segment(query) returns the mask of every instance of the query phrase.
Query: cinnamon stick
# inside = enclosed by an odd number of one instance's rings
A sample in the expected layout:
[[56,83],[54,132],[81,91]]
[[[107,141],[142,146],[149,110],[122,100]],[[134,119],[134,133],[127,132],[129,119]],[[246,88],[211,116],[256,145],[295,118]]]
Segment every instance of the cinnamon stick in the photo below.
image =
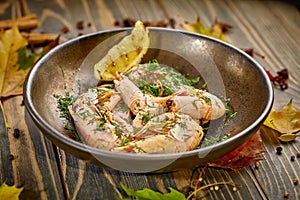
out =
[[33,33],[21,32],[21,35],[25,38],[26,38],[29,44],[36,46],[48,44],[53,41],[56,40],[59,35],[57,34],[51,34],[37,33]]
[[16,19],[0,20],[0,30],[3,29],[8,29],[12,27],[15,22],[17,22],[17,23],[19,30],[30,30],[38,27],[38,21],[35,14],[30,14]]

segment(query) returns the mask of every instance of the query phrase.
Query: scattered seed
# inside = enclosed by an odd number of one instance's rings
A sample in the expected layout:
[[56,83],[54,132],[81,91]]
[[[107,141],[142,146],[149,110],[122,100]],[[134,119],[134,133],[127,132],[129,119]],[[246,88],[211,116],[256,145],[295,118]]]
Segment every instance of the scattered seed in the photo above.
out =
[[19,138],[20,136],[20,131],[17,127],[16,129],[15,127],[13,135],[15,138]]
[[297,152],[297,158],[300,158],[300,152]]
[[293,181],[294,185],[298,185],[299,181],[299,179],[298,178],[294,178]]
[[115,21],[114,24],[114,26],[120,26],[120,22],[119,21]]
[[295,160],[295,156],[293,154],[291,157],[291,161],[294,161]]
[[260,165],[259,161],[258,163],[257,161],[255,164],[255,169],[258,169]]
[[283,154],[282,153],[283,148],[280,146],[278,147],[276,147],[276,153],[279,155]]
[[288,198],[289,197],[289,193],[287,192],[284,193],[284,198]]
[[233,186],[235,187],[232,188],[233,192],[237,192],[238,188],[237,190],[237,187]]

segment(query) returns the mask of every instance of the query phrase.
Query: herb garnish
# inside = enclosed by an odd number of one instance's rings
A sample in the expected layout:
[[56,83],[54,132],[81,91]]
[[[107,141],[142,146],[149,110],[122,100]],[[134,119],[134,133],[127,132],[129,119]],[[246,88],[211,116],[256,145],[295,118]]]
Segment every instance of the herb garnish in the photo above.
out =
[[149,114],[142,114],[142,124],[145,125],[151,118]]
[[68,93],[70,92],[66,92],[65,96],[55,94],[53,95],[57,100],[58,105],[57,107],[60,111],[60,117],[63,118],[67,119],[68,121],[71,120],[71,115],[70,115],[68,107],[74,102],[74,97],[73,97]]
[[70,132],[71,132],[71,137],[72,137],[77,141],[81,141],[81,140],[76,132],[72,122],[72,118],[69,111],[68,107],[74,103],[75,99],[73,96],[71,96],[69,92],[66,92],[64,96],[56,94],[53,95],[55,99],[56,97],[57,103],[57,108],[59,109],[60,113],[60,118],[62,118],[66,119],[66,123],[64,127],[64,129]]
[[231,98],[227,98],[225,101],[225,112],[227,119],[231,119],[235,117],[237,114],[237,112],[232,112],[229,108],[229,104],[231,100],[229,99]]

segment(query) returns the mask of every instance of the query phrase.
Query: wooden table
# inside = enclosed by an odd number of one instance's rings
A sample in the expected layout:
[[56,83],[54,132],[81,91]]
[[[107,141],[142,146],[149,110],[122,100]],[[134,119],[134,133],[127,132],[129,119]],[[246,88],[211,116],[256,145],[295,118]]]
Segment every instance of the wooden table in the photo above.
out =
[[[129,1],[121,0],[71,0],[57,1],[38,0],[18,1],[25,3],[25,11],[37,14],[41,24],[34,32],[60,33],[65,26],[70,31],[61,35],[60,42],[66,41],[79,35],[106,29],[116,28],[115,21],[121,22],[126,18],[139,19],[143,21],[154,21],[175,19],[175,28],[182,29],[180,25],[183,21],[193,22],[199,17],[206,26],[211,26],[215,18],[234,26],[226,35],[227,41],[241,48],[251,48],[264,55],[265,60],[254,54],[254,58],[264,67],[274,73],[284,68],[289,69],[289,88],[284,91],[274,88],[275,98],[274,109],[279,109],[293,99],[294,106],[300,111],[300,20],[299,5],[282,1],[250,1],[220,0],[186,1],[158,0],[154,1],[136,0]],[[56,147],[39,132],[25,111],[22,101],[22,96],[17,96],[2,101],[6,115],[9,128],[5,127],[2,113],[0,113],[0,184],[5,182],[9,185],[13,184],[25,188],[19,197],[23,199],[114,199],[118,196],[122,197],[126,196],[120,185],[120,181],[132,189],[149,188],[164,193],[169,192],[168,186],[183,191],[197,179],[201,169],[188,169],[170,173],[146,175],[142,174],[134,174],[110,170],[84,162]],[[235,193],[229,185],[220,185],[220,190],[214,191],[207,189],[202,191],[201,196],[207,199],[283,199],[285,192],[289,194],[288,199],[300,199],[300,184],[295,185],[292,180],[300,177],[300,157],[291,162],[291,156],[300,152],[299,138],[293,143],[281,144],[274,135],[263,132],[262,136],[266,152],[261,156],[265,159],[259,162],[259,166],[250,166],[237,171],[210,168],[206,169],[203,178],[203,185],[213,184],[217,182],[233,182],[239,187]],[[14,9],[22,9],[11,5],[13,1],[3,0],[0,3],[0,19],[11,18]],[[283,147],[282,155],[277,155],[275,149],[279,146]],[[13,134],[17,129],[21,131],[19,137]],[[82,22],[83,27],[78,27],[78,22]]]

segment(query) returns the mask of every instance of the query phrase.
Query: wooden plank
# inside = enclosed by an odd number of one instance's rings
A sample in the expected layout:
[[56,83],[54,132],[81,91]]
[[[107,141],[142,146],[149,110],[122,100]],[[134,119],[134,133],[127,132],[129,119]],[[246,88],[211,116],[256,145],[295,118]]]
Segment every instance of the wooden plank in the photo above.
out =
[[[9,127],[8,131],[5,131],[4,127],[1,127],[1,172],[1,182],[5,181],[10,184],[14,184],[18,187],[24,187],[20,197],[26,199],[30,198],[39,199],[59,199],[63,197],[63,192],[61,189],[60,180],[55,159],[53,155],[52,146],[40,133],[28,116],[26,116],[25,109],[22,103],[22,96],[17,96],[12,98],[7,99],[3,102],[3,106],[7,118],[7,122]],[[13,133],[17,128],[20,132],[19,136]]]
[[[243,2],[238,3],[236,2],[228,1],[231,12],[234,13],[233,19],[238,26],[243,32],[253,47],[266,56],[265,60],[257,59],[265,68],[270,69],[272,73],[276,74],[276,71],[286,68],[290,71],[289,85],[289,89],[284,92],[275,88],[275,108],[279,108],[288,103],[289,99],[291,98],[295,99],[294,104],[300,110],[300,91],[299,86],[300,82],[298,78],[300,75],[299,64],[300,60],[299,56],[300,50],[299,42],[296,38],[300,33],[300,28],[297,29],[289,23],[286,22],[290,20],[278,18],[286,13],[290,13],[290,15],[286,15],[291,17],[290,21],[295,21],[295,17],[299,18],[299,11],[294,7],[283,2],[260,2],[253,1],[251,5]],[[255,6],[255,16],[251,10],[251,6]]]
[[[300,109],[299,94],[299,75],[300,71],[299,48],[299,12],[294,6],[278,1],[236,1],[232,0],[216,1],[196,1],[192,0],[184,1],[137,1],[106,0],[92,1],[70,1],[28,1],[28,7],[31,12],[37,13],[41,21],[40,27],[36,31],[59,33],[63,27],[68,27],[71,31],[61,36],[63,42],[79,35],[106,29],[115,28],[113,23],[128,17],[135,19],[154,21],[170,18],[176,19],[176,28],[181,29],[180,23],[186,21],[193,22],[199,16],[205,25],[210,26],[215,18],[233,25],[233,29],[227,35],[228,41],[239,47],[252,47],[259,52],[266,55],[266,59],[255,58],[259,63],[275,72],[285,66],[289,67],[291,74],[289,82],[290,89],[284,92],[275,89],[275,108],[287,103],[290,98],[294,98],[296,107]],[[166,193],[169,187],[183,190],[194,182],[202,169],[190,170],[181,170],[177,172],[152,175],[134,174],[105,169],[101,167],[86,163],[58,149],[59,163],[62,177],[59,177],[59,171],[56,167],[55,158],[51,143],[41,135],[23,110],[14,109],[20,105],[21,98],[16,98],[4,102],[5,108],[9,110],[9,120],[13,127],[7,132],[5,127],[1,126],[0,155],[0,180],[8,183],[26,187],[24,198],[28,196],[30,191],[34,191],[34,196],[42,198],[63,198],[65,189],[66,197],[72,199],[92,198],[105,199],[113,199],[117,196],[125,196],[120,187],[120,181],[132,189],[150,188],[154,190]],[[297,199],[300,193],[299,186],[293,184],[292,179],[299,177],[299,158],[291,163],[290,156],[300,151],[299,142],[281,145],[274,134],[264,130],[263,136],[266,153],[262,156],[266,159],[260,162],[258,169],[250,167],[237,171],[210,169],[206,169],[203,178],[203,185],[208,185],[220,182],[232,182],[238,185],[238,191],[233,193],[231,185],[222,186],[218,191],[203,190],[200,195],[207,199],[276,199],[283,196],[284,192],[289,192],[289,198]],[[13,137],[13,128],[20,128],[22,134],[19,140]],[[280,145],[284,146],[284,151],[281,156],[275,155],[275,148]],[[83,21],[85,28],[80,30],[76,27],[78,21]],[[16,159],[11,161],[7,158],[11,154],[16,155]],[[61,178],[66,186],[64,189],[60,183]],[[0,9],[6,7],[2,3]],[[25,116],[27,121],[22,120]],[[4,120],[0,117],[0,122]],[[255,15],[253,10],[255,6]]]
[[13,177],[12,163],[9,158],[11,154],[10,150],[8,147],[10,142],[8,138],[7,128],[6,127],[5,123],[4,114],[1,107],[0,112],[0,162],[0,185],[5,182],[9,185],[13,185],[14,184]]
[[[129,187],[136,190],[137,189],[149,188],[157,191],[168,192],[168,187],[172,187],[181,190],[190,185],[195,177],[192,177],[192,170],[186,170],[173,173],[169,173],[156,175],[151,175],[135,174],[108,170],[89,164],[87,164],[61,151],[61,156],[64,175],[68,189],[69,199],[82,198],[89,192],[91,197],[98,196],[99,198],[110,199],[118,195],[125,195],[120,188],[120,181]],[[107,17],[106,20],[112,23],[115,19],[120,20],[130,17],[133,19],[139,19],[153,21],[157,21],[162,19],[166,19],[166,15],[162,17],[162,4],[147,3],[146,1],[132,1],[128,2],[120,1],[100,1],[97,5],[101,7],[109,8],[110,6],[112,11],[106,11],[101,15],[94,10],[99,8],[92,6],[88,6],[91,10],[92,15],[96,21],[94,22],[96,27],[109,27],[109,24],[103,22],[102,18]],[[248,188],[256,188],[258,184],[255,182],[255,178],[249,170],[243,170],[240,172],[230,172],[223,170],[208,169],[207,175],[204,176],[205,184],[213,184],[220,181],[232,181],[241,186],[237,192],[232,192],[232,187],[222,187],[222,190],[216,191],[205,190],[202,195],[209,199],[219,198],[234,199],[242,197],[245,198],[251,198],[264,199],[259,193],[259,189],[254,189],[250,192]],[[185,5],[191,9],[195,9],[193,4],[169,2],[165,4],[169,7],[164,9],[168,12],[170,17],[177,17],[173,10],[169,10],[170,4],[177,8],[177,13],[187,12],[183,16],[189,16],[190,11],[185,9]],[[101,185],[101,187],[96,187],[91,190],[91,185]],[[195,14],[194,20],[198,17]],[[108,18],[113,16],[114,19]],[[143,10],[142,14],[139,10]],[[99,26],[97,23],[101,23]]]
[[[233,18],[243,32],[254,48],[265,54],[266,60],[259,60],[262,65],[274,73],[286,67],[289,71],[290,75],[289,84],[289,89],[284,92],[278,89],[274,89],[275,95],[274,109],[278,109],[287,104],[290,99],[294,99],[294,104],[299,111],[300,98],[299,87],[300,83],[298,78],[299,72],[299,57],[300,49],[298,43],[295,39],[296,35],[300,35],[300,30],[291,25],[290,21],[294,21],[296,16],[300,19],[298,10],[294,7],[283,2],[260,2],[253,1],[251,5],[244,2],[228,1],[231,12],[236,14]],[[265,161],[261,162],[260,170],[255,170],[256,176],[265,193],[269,198],[274,199],[284,195],[285,191],[289,193],[289,198],[295,199],[299,198],[299,188],[293,184],[293,179],[298,179],[300,174],[299,167],[299,161],[291,162],[289,157],[299,151],[299,142],[297,139],[295,143],[282,144],[277,140],[277,136],[269,130],[264,129],[263,138],[266,150],[266,154],[264,154]],[[283,146],[286,152],[281,156],[276,155],[275,147]],[[255,7],[255,16],[251,10],[251,6]],[[291,16],[288,20],[286,16]],[[290,13],[286,15],[283,13]],[[278,17],[285,16],[285,18]]]

